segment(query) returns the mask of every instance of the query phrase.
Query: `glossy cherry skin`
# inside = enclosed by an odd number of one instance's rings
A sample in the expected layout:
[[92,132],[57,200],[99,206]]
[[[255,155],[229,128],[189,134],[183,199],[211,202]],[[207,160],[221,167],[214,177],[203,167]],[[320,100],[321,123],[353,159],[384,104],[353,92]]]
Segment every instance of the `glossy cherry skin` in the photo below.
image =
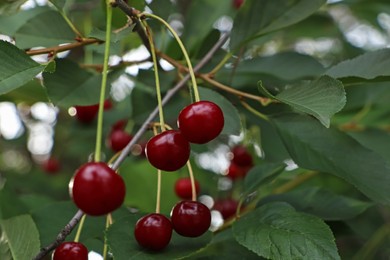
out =
[[141,218],[136,223],[134,231],[134,235],[139,245],[147,249],[157,251],[164,249],[169,243],[171,239],[172,233],[172,226],[171,222],[168,218],[161,214],[156,213],[152,213]]
[[209,208],[203,204],[199,202],[195,201],[181,201],[174,206],[171,212],[171,219],[174,230],[179,234],[186,237],[196,237],[200,236],[206,232],[209,228],[211,223],[211,214]]
[[233,147],[231,151],[233,155],[232,161],[237,165],[240,166],[244,167],[249,166],[253,166],[253,161],[252,156],[245,147],[241,145],[236,145],[238,146]]
[[64,242],[57,247],[53,253],[52,259],[55,260],[88,260],[88,249],[82,244],[78,242]]
[[238,201],[235,200],[231,198],[228,198],[224,199],[216,200],[214,204],[213,209],[219,211],[224,219],[227,219],[235,215],[237,210],[238,205]]
[[124,200],[126,191],[125,184],[121,176],[119,175],[105,163],[101,162],[90,162],[81,166],[76,172],[70,183],[70,190],[71,196],[78,208],[88,215],[97,216],[108,214],[121,206]]
[[121,151],[132,139],[133,138],[132,135],[128,134],[128,133],[121,129],[117,129],[112,131],[111,132],[108,140],[110,148],[115,152]]
[[183,109],[179,114],[177,124],[181,132],[184,136],[189,142],[199,144],[203,144],[208,142],[216,138],[221,132],[224,126],[224,118],[223,113],[219,106],[212,102],[208,101],[200,101],[191,104]]
[[52,157],[51,157],[42,163],[42,167],[44,171],[50,174],[54,174],[58,172],[59,171],[61,167],[60,163],[56,158]]
[[93,104],[95,105],[83,106],[75,106],[76,112],[76,117],[81,123],[85,123],[86,124],[90,123],[94,120],[97,115],[99,109],[99,105],[97,104]]
[[185,165],[188,160],[190,156],[190,144],[179,131],[173,130],[169,130],[161,133],[153,137],[147,142],[145,150],[148,161],[156,168],[165,171],[175,171],[179,169]]
[[[179,178],[175,183],[175,187],[174,187],[176,195],[180,198],[182,199],[189,200],[192,198],[192,193],[191,180],[189,177],[185,177],[183,178]],[[194,180],[195,188],[196,193],[198,194],[200,189],[200,185],[198,181],[196,180]]]
[[232,3],[232,4],[235,9],[239,9],[241,7],[245,0],[233,0]]

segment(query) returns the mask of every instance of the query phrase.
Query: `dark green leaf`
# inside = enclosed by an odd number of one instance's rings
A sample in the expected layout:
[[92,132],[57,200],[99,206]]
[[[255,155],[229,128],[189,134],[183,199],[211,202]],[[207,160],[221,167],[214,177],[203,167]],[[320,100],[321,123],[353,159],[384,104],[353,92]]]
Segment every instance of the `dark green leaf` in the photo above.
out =
[[14,36],[17,31],[31,19],[50,10],[49,8],[45,7],[37,7],[39,8],[28,9],[30,10],[21,11],[15,14],[7,16],[6,15],[2,16],[0,16],[0,32],[7,35],[12,36]]
[[243,6],[240,9],[234,20],[234,24],[231,37],[231,44],[233,49],[235,49],[245,42],[270,32],[278,30],[298,22],[306,18],[318,10],[321,6],[325,4],[326,0],[265,0],[261,1],[255,0],[247,0]]
[[284,143],[292,158],[300,167],[330,173],[342,178],[355,186],[366,195],[373,200],[381,203],[390,204],[390,195],[388,191],[390,190],[390,164],[381,156],[365,147],[349,136],[334,128],[325,128],[311,117],[295,114],[286,114],[273,117],[273,121]]
[[323,76],[314,81],[294,85],[286,89],[274,96],[267,91],[262,85],[260,81],[259,85],[260,91],[271,97],[289,105],[295,109],[308,114],[312,115],[318,119],[324,126],[329,127],[330,125],[330,119],[332,116],[343,108],[346,102],[346,97],[344,88],[341,82],[327,76]]
[[8,246],[10,254],[14,260],[22,260],[31,259],[39,252],[40,248],[39,236],[37,228],[31,216],[27,215],[22,215],[6,220],[0,221],[0,228],[1,233],[0,240],[0,251],[2,255],[5,250],[5,246]]
[[13,90],[25,84],[32,79],[45,68],[41,65],[33,60],[21,50],[12,44],[4,41],[0,41],[0,94],[4,94]]
[[260,203],[263,204],[273,201],[281,201],[289,203],[296,209],[319,217],[325,220],[345,220],[353,218],[360,214],[373,205],[372,203],[362,201],[352,198],[336,194],[330,191],[317,187],[313,187],[309,188],[305,188],[292,191],[287,193],[269,196],[263,199]]
[[331,230],[322,220],[314,216],[298,212],[287,203],[276,202],[267,204],[242,217],[232,225],[235,237],[238,242],[259,255],[269,259],[330,259],[340,259]]
[[20,201],[16,193],[15,193],[10,190],[5,185],[0,191],[0,219],[6,219],[19,215],[24,214],[28,212],[26,205]]

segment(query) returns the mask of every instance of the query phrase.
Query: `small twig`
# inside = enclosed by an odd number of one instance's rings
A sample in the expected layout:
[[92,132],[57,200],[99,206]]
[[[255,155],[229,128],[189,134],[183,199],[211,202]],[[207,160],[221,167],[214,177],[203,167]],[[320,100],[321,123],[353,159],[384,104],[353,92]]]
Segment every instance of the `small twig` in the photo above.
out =
[[100,40],[93,38],[85,38],[73,43],[51,47],[33,50],[30,50],[26,51],[26,54],[31,56],[49,53],[57,53],[73,49],[79,47],[92,44],[98,43],[99,44],[104,42]]

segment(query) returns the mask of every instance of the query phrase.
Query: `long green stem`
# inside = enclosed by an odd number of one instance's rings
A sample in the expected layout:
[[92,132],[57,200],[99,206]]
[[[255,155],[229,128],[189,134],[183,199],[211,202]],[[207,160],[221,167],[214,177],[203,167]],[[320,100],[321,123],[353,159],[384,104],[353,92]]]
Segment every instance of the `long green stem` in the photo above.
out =
[[82,229],[85,221],[86,215],[84,214],[81,219],[79,223],[79,224],[75,237],[74,241],[77,242],[79,241]]
[[[108,249],[107,240],[106,236],[104,240],[103,255],[103,259],[105,260],[107,259]],[[106,231],[112,223],[112,221],[111,214],[108,214],[106,218]]]
[[97,125],[96,144],[94,158],[95,161],[98,162],[101,160],[102,134],[103,124],[103,114],[104,110],[105,94],[107,85],[108,67],[108,63],[110,51],[111,32],[112,12],[112,8],[110,4],[109,0],[107,2],[106,32],[105,41],[105,49],[103,65],[102,77],[100,97],[99,103],[98,120]]
[[166,26],[166,27],[171,33],[172,34],[179,45],[181,49],[186,60],[186,61],[191,78],[194,94],[195,100],[196,102],[200,100],[199,92],[198,89],[196,79],[192,65],[187,52],[180,38],[170,25],[163,19],[153,14],[147,13],[141,13],[140,17],[144,16],[152,18],[157,20]]
[[189,173],[190,180],[191,184],[192,196],[192,201],[196,201],[197,199],[197,195],[195,183],[195,180],[192,167],[189,159],[187,162],[187,166]]
[[156,213],[160,213],[161,197],[161,189],[162,177],[161,170],[158,170],[157,173],[158,180],[157,181],[157,190],[156,207]]

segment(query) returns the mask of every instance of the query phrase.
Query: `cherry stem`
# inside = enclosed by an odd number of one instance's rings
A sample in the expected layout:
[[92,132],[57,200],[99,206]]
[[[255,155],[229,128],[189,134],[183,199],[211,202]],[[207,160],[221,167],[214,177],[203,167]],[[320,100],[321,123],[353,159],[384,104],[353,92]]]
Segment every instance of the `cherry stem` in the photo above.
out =
[[102,134],[103,130],[103,116],[104,110],[105,94],[107,85],[108,69],[108,65],[110,50],[111,34],[112,12],[112,8],[109,0],[107,0],[106,3],[107,14],[106,19],[106,25],[105,46],[104,59],[103,63],[102,80],[101,85],[99,105],[97,125],[96,144],[94,158],[95,161],[98,162],[101,160]]
[[249,111],[255,115],[267,121],[269,121],[269,118],[267,116],[260,112],[255,109],[247,103],[242,100],[240,101],[243,106]]
[[196,201],[197,199],[197,195],[196,191],[195,180],[192,167],[189,159],[187,162],[187,166],[189,174],[191,185],[192,197],[192,201]]
[[[106,235],[104,239],[103,255],[103,259],[106,260],[107,258],[108,248]],[[107,230],[112,223],[111,214],[108,214],[106,218],[106,226],[105,224],[106,230]]]
[[150,29],[147,24],[145,20],[141,23],[144,25],[144,29],[149,41],[150,49],[153,62],[155,81],[157,95],[159,114],[159,116],[161,127],[162,132],[165,131],[165,123],[164,118],[162,101],[160,83],[158,71],[158,66],[156,56],[155,48],[151,30]]
[[161,170],[158,169],[157,174],[157,190],[156,207],[156,213],[160,213],[161,197],[161,193],[162,177]]
[[83,215],[79,223],[79,224],[74,240],[75,242],[79,242],[80,237],[81,233],[86,217],[86,216],[84,213]]
[[195,74],[188,54],[179,36],[178,35],[170,25],[165,20],[158,16],[153,14],[147,13],[144,13],[140,14],[140,17],[144,16],[152,18],[157,20],[163,24],[171,33],[174,37],[181,49],[185,58],[191,78],[195,101],[196,102],[200,101],[200,98],[196,80]]

